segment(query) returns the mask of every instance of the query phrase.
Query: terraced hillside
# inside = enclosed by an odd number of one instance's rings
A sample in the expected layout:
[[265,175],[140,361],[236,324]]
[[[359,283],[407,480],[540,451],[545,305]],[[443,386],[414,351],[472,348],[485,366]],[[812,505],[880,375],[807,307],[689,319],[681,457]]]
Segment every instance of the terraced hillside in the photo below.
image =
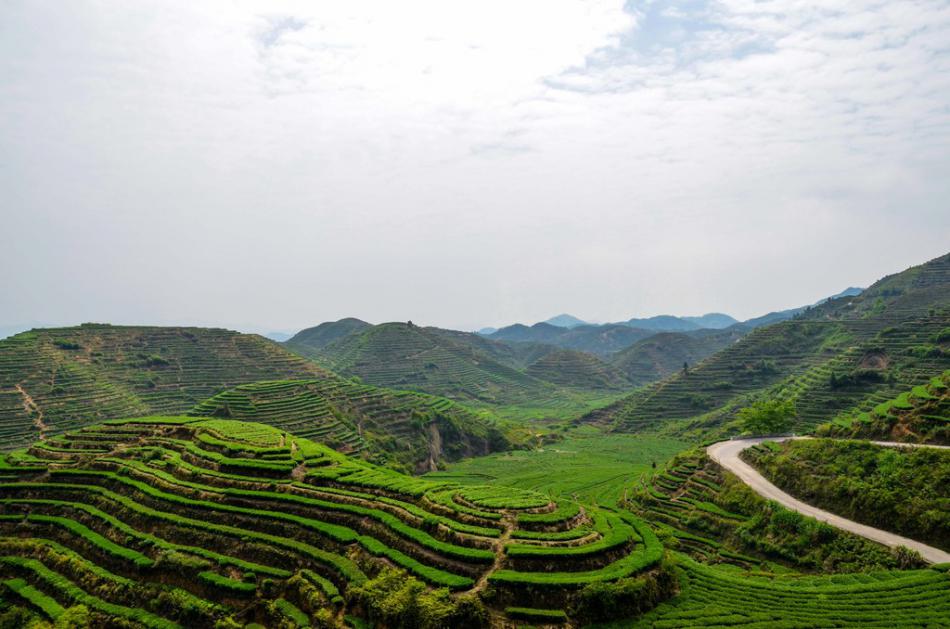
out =
[[477,335],[435,328],[425,328],[406,323],[385,323],[347,336],[318,350],[288,343],[288,347],[341,374],[357,376],[368,384],[419,391],[482,407],[490,407],[504,415],[520,417],[526,412],[542,417],[571,417],[588,410],[607,395],[617,395],[625,384],[610,367],[593,357],[537,344],[506,344],[490,341]]
[[611,356],[609,360],[610,364],[621,372],[632,385],[640,386],[661,380],[683,369],[685,363],[687,369],[706,358],[736,342],[747,334],[748,330],[740,326],[718,330],[701,330],[690,333],[660,333],[639,341]]
[[841,516],[946,550],[950,550],[950,475],[950,450],[934,448],[886,447],[863,441],[828,439],[801,439],[782,443],[764,442],[743,451],[741,456],[771,482],[798,499]]
[[375,463],[416,471],[433,471],[439,462],[506,449],[510,444],[494,423],[447,399],[414,392],[397,391],[360,384],[341,378],[329,377],[317,380],[273,381],[242,385],[219,394],[197,405],[189,414],[197,416],[218,417],[265,423],[298,436],[315,440],[348,454],[360,454]]
[[541,343],[554,345],[566,349],[588,352],[604,358],[637,342],[653,335],[658,331],[631,327],[624,324],[587,325],[579,326],[568,329],[544,323],[538,323],[531,326],[516,324],[498,330],[486,336],[492,340],[516,343]]
[[78,327],[34,330],[0,340],[0,437],[5,448],[27,445],[42,435],[58,434],[99,420],[125,416],[185,412],[201,400],[238,384],[277,378],[318,378],[328,376],[327,372],[262,337],[218,329],[162,327],[129,327],[87,324]]
[[529,616],[566,618],[565,614],[585,614],[585,602],[609,584],[623,582],[628,591],[648,591],[651,606],[673,587],[661,565],[664,549],[649,527],[629,513],[556,502],[539,493],[507,488],[460,486],[405,476],[341,454],[325,446],[262,424],[188,417],[148,417],[87,426],[0,459],[0,615],[27,622],[31,616],[60,619],[85,607],[99,626],[122,621],[137,627],[285,626],[336,625],[346,613],[391,626],[481,626]]
[[798,411],[797,431],[811,429],[840,415],[865,412],[908,389],[925,383],[950,367],[950,335],[942,334],[950,325],[950,256],[944,256],[924,265],[884,279],[857,297],[842,297],[803,312],[797,319],[761,328],[690,369],[588,415],[583,421],[609,425],[618,430],[633,431],[681,419],[678,430],[720,435],[736,428],[730,424],[737,410],[756,398],[771,397],[794,400]]
[[839,575],[832,577],[804,577],[796,575],[769,577],[723,570],[682,557],[677,566],[680,588],[678,596],[662,604],[633,623],[618,625],[640,629],[665,629],[723,627],[769,628],[774,627],[854,627],[886,629],[900,627],[950,627],[950,597],[947,590],[948,576],[945,570],[888,571]]
[[761,498],[738,479],[715,463],[700,448],[679,453],[660,473],[642,481],[630,494],[627,506],[652,524],[666,545],[705,563],[726,564],[749,571],[783,574],[790,569],[806,573],[849,572],[914,567],[924,565],[918,556],[898,552],[806,517]]
[[562,386],[594,390],[628,388],[632,385],[620,370],[600,360],[591,354],[575,351],[553,349],[528,365],[526,371],[528,375]]
[[927,384],[918,386],[876,406],[869,411],[861,412],[856,415],[841,415],[833,422],[820,426],[816,432],[820,436],[859,438],[927,443],[950,444],[950,370],[933,377]]

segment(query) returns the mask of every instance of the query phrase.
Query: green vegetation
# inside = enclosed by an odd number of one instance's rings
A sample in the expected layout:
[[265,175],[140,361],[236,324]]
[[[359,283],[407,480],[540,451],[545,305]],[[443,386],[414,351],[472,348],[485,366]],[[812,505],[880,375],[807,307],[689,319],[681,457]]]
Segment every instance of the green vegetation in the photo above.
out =
[[315,380],[259,382],[240,386],[221,393],[197,405],[190,413],[197,416],[228,418],[270,424],[299,436],[320,441],[344,453],[359,454],[376,463],[405,470],[427,471],[443,460],[455,460],[462,457],[484,454],[508,447],[508,442],[493,420],[484,413],[477,414],[447,399],[414,392],[396,391],[360,384],[337,377],[327,377]]
[[596,431],[586,429],[569,433],[564,440],[537,449],[497,454],[471,459],[448,465],[445,470],[429,474],[426,478],[469,484],[497,484],[523,488],[563,497],[577,496],[578,500],[612,505],[621,498],[625,488],[642,475],[652,473],[652,462],[659,466],[687,445],[682,441],[645,435],[604,435]]
[[[580,586],[636,577],[655,568],[664,548],[647,526],[630,515],[559,502],[542,493],[494,486],[460,485],[408,477],[266,425],[195,417],[153,417],[111,421],[62,434],[54,450],[41,443],[1,460],[0,493],[0,579],[28,607],[58,618],[69,606],[85,605],[94,624],[117,618],[150,627],[230,625],[236,612],[262,623],[331,626],[349,612],[392,626],[482,626],[489,614],[486,605],[504,606],[528,587],[543,587],[552,606],[567,609]],[[479,596],[487,583],[493,597],[484,603]],[[24,529],[43,538],[22,539]]]
[[614,400],[630,385],[620,373],[596,357],[584,353],[536,344],[508,344],[491,341],[477,335],[403,323],[388,323],[362,328],[326,344],[309,342],[301,334],[287,342],[287,347],[341,374],[358,377],[367,384],[424,392],[445,397],[478,408],[488,409],[504,418],[514,420],[558,418],[568,419]]
[[932,378],[927,384],[917,386],[877,405],[871,410],[854,415],[846,414],[835,418],[833,422],[819,426],[816,433],[823,436],[854,438],[868,438],[882,440],[950,444],[950,370]]
[[629,433],[659,428],[669,433],[706,439],[732,435],[742,427],[736,413],[759,400],[793,401],[798,412],[792,430],[806,432],[839,416],[857,416],[917,386],[926,385],[932,377],[950,368],[950,346],[942,331],[950,326],[950,254],[921,266],[881,280],[859,296],[836,299],[802,312],[796,319],[762,327],[687,370],[677,371],[664,381],[638,390],[609,406],[593,411],[579,421]]
[[110,418],[146,415],[182,413],[209,396],[239,384],[274,378],[323,378],[330,374],[259,336],[209,328],[137,327],[85,324],[77,327],[35,330],[0,340],[0,441],[5,449],[28,446],[42,435],[55,435]]
[[[948,565],[925,568],[920,556],[904,548],[892,550],[770,503],[711,461],[696,444],[741,431],[759,434],[818,429],[821,434],[947,443],[950,385],[950,255],[880,281],[862,295],[830,300],[776,325],[637,337],[601,327],[596,343],[586,330],[510,327],[504,334],[555,335],[561,347],[533,342],[495,342],[476,335],[398,323],[373,326],[351,318],[301,332],[284,347],[261,338],[215,329],[94,326],[33,331],[0,341],[0,437],[13,451],[0,456],[0,627],[101,626],[229,629],[271,627],[483,627],[521,623],[669,627],[950,626]],[[881,449],[872,445],[818,439],[757,446],[745,455],[776,483],[802,499],[858,520],[950,549],[950,468],[945,451]],[[567,346],[594,342],[605,353],[641,339],[608,360]]]
[[914,567],[922,565],[920,558],[896,552],[784,508],[757,495],[743,483],[710,460],[702,450],[696,449],[678,454],[662,472],[632,492],[628,505],[655,526],[664,544],[705,562],[728,564],[741,569],[782,574],[791,569],[808,572],[847,572]]
[[611,365],[620,370],[633,385],[641,386],[655,382],[682,371],[685,363],[688,372],[690,368],[710,356],[736,342],[751,330],[739,326],[721,330],[700,330],[686,333],[680,332],[663,332],[638,341],[608,358]]
[[772,447],[761,446],[744,451],[743,456],[778,486],[804,501],[854,520],[950,550],[950,451],[925,448],[893,448],[858,442],[821,439],[787,441]]
[[755,435],[774,435],[784,433],[792,427],[796,413],[794,402],[790,400],[769,399],[757,401],[750,406],[739,410],[738,417],[744,430],[748,433]]
[[705,565],[679,555],[676,568],[679,577],[680,591],[675,598],[663,603],[634,623],[624,622],[616,627],[657,628],[667,629],[720,626],[769,627],[938,627],[947,626],[950,615],[950,596],[946,574],[935,570],[876,572],[829,577],[804,577],[797,575],[768,577]]

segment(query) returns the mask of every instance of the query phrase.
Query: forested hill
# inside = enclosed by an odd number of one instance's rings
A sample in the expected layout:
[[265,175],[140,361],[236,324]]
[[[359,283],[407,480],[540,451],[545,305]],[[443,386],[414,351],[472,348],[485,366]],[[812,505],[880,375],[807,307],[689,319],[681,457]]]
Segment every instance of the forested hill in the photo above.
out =
[[950,336],[944,332],[950,327],[950,254],[880,280],[859,296],[844,296],[803,311],[793,320],[762,327],[695,366],[584,417],[581,421],[607,425],[622,431],[635,431],[679,420],[676,430],[699,435],[724,434],[740,408],[763,396],[794,401],[797,409],[797,430],[810,429],[843,413],[855,414],[866,411],[914,386],[924,384],[950,367]]

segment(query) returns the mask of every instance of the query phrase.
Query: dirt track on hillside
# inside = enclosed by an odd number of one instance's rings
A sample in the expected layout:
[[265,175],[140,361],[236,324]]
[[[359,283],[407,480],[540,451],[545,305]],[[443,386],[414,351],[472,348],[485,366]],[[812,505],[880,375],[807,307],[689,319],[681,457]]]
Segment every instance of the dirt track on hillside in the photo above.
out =
[[[861,524],[807,504],[786,493],[771,483],[752,467],[739,458],[740,452],[756,444],[766,441],[786,441],[790,437],[772,438],[737,439],[715,443],[706,449],[708,455],[721,466],[738,477],[758,494],[785,507],[829,524],[837,528],[845,530],[890,547],[903,546],[919,552],[924,559],[931,563],[941,563],[950,562],[950,553],[896,534]],[[950,450],[950,446],[934,446],[875,441],[874,444],[889,447],[932,447]]]

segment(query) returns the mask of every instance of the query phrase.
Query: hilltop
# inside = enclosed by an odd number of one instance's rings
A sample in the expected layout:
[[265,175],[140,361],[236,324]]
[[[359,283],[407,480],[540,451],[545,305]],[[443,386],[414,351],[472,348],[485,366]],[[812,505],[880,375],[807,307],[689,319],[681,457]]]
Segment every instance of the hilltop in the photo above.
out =
[[584,325],[589,325],[588,322],[582,320],[569,314],[560,314],[545,321],[544,323],[564,328],[572,328]]
[[370,324],[356,318],[345,318],[332,322],[325,322],[317,326],[302,330],[285,341],[285,345],[302,353],[314,352],[323,348],[333,342],[371,326]]
[[728,429],[738,409],[758,398],[775,397],[793,401],[797,407],[797,430],[810,429],[841,414],[863,412],[911,387],[925,383],[950,366],[950,337],[943,337],[941,331],[950,325],[950,254],[880,280],[858,296],[841,296],[800,312],[796,319],[754,329],[745,337],[689,369],[588,415],[582,420],[611,426],[616,430],[635,431],[676,421],[679,429],[702,434],[722,434]]

